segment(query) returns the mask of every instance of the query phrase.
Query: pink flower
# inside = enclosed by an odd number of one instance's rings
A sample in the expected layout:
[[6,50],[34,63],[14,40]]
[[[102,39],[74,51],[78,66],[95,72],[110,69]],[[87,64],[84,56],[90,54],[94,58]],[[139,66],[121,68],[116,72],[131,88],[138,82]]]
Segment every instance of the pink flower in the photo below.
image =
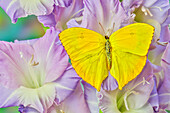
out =
[[51,107],[55,100],[58,104],[61,102],[71,94],[75,89],[77,84],[80,79],[72,67],[68,62],[69,58],[60,42],[58,38],[58,33],[54,28],[50,28],[52,29],[47,30],[46,34],[41,38],[32,42],[34,44],[28,44],[27,42],[17,43],[6,42],[0,41],[0,80],[1,88],[0,90],[4,95],[0,97],[0,107],[18,106],[18,105],[22,104],[27,107],[28,105],[42,113],[47,111],[47,109]]

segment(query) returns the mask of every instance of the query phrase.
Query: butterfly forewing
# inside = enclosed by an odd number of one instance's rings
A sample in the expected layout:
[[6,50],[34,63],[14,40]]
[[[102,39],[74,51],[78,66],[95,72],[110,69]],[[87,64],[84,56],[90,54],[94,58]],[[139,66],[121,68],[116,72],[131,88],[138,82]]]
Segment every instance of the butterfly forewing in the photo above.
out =
[[89,83],[93,86],[99,91],[103,80],[108,76],[108,71],[106,54],[105,45],[106,41],[104,37],[98,33],[84,28],[69,28],[60,33],[59,36],[62,43],[65,48],[65,49],[70,57],[72,65],[76,71],[79,76],[84,80]]

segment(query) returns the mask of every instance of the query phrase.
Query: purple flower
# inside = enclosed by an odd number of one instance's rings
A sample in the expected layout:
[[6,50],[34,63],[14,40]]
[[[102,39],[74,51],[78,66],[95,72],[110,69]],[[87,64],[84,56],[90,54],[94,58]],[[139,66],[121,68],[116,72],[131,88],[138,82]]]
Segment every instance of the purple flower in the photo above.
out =
[[0,44],[0,84],[2,84],[1,90],[4,95],[0,97],[0,107],[4,107],[15,106],[22,104],[25,106],[29,105],[40,112],[46,112],[48,108],[50,108],[53,104],[55,100],[58,104],[61,102],[73,92],[77,84],[80,79],[68,61],[68,56],[65,51],[58,38],[58,33],[54,28],[50,28],[52,29],[47,30],[46,34],[41,38],[37,40],[32,41],[33,44],[27,44],[27,42],[17,43],[5,42],[1,41]]
[[96,0],[98,1],[90,0],[84,0],[84,8],[83,17],[82,21],[81,26],[86,28],[97,32],[103,35],[104,36],[110,36],[113,32],[117,30],[121,27],[121,23],[123,22],[126,17],[126,15],[119,1],[120,0]]
[[136,76],[138,77],[136,78],[130,82],[121,90],[117,89],[112,91],[100,90],[102,91],[98,93],[99,107],[103,112],[104,113],[133,113],[131,112],[140,113],[153,113],[153,111],[152,106],[148,103],[148,99],[153,88],[154,83],[152,75],[153,75],[152,67],[151,66],[149,62],[147,62],[143,70],[140,75]]
[[81,14],[83,6],[83,0],[72,0],[72,4],[71,2],[70,6],[66,7],[56,6],[55,7],[53,11],[50,15],[40,16],[39,15],[38,20],[46,26],[51,27],[51,26],[55,26],[57,30],[58,29],[61,30],[61,31],[67,28],[67,25],[66,24],[70,19],[75,18],[81,16]]
[[[97,105],[96,89],[94,88],[89,84],[81,80],[78,84],[76,88],[72,94],[62,102],[59,104],[58,105],[55,101],[53,104],[47,111],[47,113],[79,113],[99,113],[98,104]],[[33,113],[31,112],[40,113],[37,110],[29,106],[30,105],[26,106],[20,105],[19,107],[19,111],[22,113]]]
[[13,23],[16,23],[17,19],[21,17],[25,17],[29,15],[34,15],[38,16],[41,15],[45,15],[50,14],[53,10],[54,1],[52,0],[47,0],[49,1],[43,0],[36,0],[32,1],[22,0],[1,0],[0,2],[0,6],[4,9],[11,19]]

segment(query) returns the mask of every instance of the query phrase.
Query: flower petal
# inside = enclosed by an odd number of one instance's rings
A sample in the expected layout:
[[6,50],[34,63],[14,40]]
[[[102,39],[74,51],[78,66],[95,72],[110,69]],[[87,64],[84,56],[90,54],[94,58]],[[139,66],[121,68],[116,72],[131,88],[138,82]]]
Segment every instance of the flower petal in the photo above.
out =
[[85,100],[87,104],[90,111],[90,113],[99,113],[98,102],[97,98],[96,93],[97,90],[89,84],[84,81],[82,81],[82,82],[84,89]]
[[141,108],[133,110],[131,110],[123,112],[124,113],[154,113],[152,106],[148,103],[146,104]]
[[55,0],[55,5],[58,6],[63,7],[67,7],[71,5],[69,4],[71,4],[73,0]]
[[[1,107],[4,102],[10,95],[14,90],[7,88],[6,88],[0,84],[0,89],[1,93],[0,100],[0,105]],[[14,102],[10,102],[12,103],[5,107],[16,106],[16,103]],[[14,99],[14,101],[15,101],[15,100]]]
[[29,62],[32,56],[32,54],[34,54],[33,48],[31,46],[24,44],[18,44],[7,42],[0,41],[0,73],[1,77],[0,78],[0,82],[7,87],[12,88],[17,88],[21,85],[25,84],[28,78],[27,78],[29,74],[28,69]]
[[38,16],[38,21],[42,23],[43,23],[44,26],[49,27],[54,27],[56,24],[55,17],[53,13],[52,13],[48,15]]
[[159,98],[157,90],[157,85],[156,87],[157,83],[156,78],[157,77],[153,76],[154,80],[154,87],[151,93],[149,100],[149,102],[152,106],[154,110],[155,111],[159,111]]
[[50,28],[52,29],[47,30],[45,35],[41,38],[33,45],[35,52],[35,61],[38,61],[39,63],[39,68],[40,70],[43,69],[42,72],[41,77],[45,76],[45,82],[51,82],[55,80],[61,76],[67,67],[69,62],[68,63],[69,58],[65,51],[63,45],[62,47],[60,40],[59,42],[58,36],[59,32],[57,30],[56,32],[54,28]]
[[[112,91],[107,91],[101,90],[98,95],[99,103],[99,108],[105,113],[119,113],[126,112],[130,110],[131,111],[137,112],[138,109],[141,109],[145,112],[149,110],[142,109],[145,105],[148,101],[148,99],[153,88],[152,70],[151,66],[149,62],[147,62],[143,70],[140,75],[136,76],[138,77],[136,78],[130,82],[121,90],[117,89]],[[147,107],[151,108],[148,106],[147,106]]]
[[48,111],[48,113],[64,113],[62,112],[67,113],[90,113],[87,105],[85,101],[84,94],[84,93],[81,86],[80,81],[78,82],[80,83],[78,83],[76,88],[73,93],[60,104],[58,106],[54,104]]
[[72,66],[69,65],[63,74],[64,75],[59,76],[61,77],[59,78],[55,81],[54,81],[56,85],[55,84],[56,93],[57,103],[59,104],[61,102],[71,94],[75,89],[77,85],[77,84],[81,78],[79,77],[75,71]]
[[24,0],[20,0],[20,4],[23,9],[24,9],[27,14],[32,15],[32,14],[37,16],[42,15],[50,14],[53,10],[54,1],[52,0],[47,0],[49,1],[43,0],[36,0],[30,1]]
[[1,107],[5,107],[10,105],[11,103],[11,101],[15,100],[17,106],[18,105],[19,107],[19,104],[24,104],[22,105],[26,106],[30,105],[30,107],[34,108],[40,112],[44,112],[52,105],[55,98],[55,85],[52,83],[48,83],[50,84],[46,84],[39,88],[34,89],[30,88],[27,88],[22,86],[14,91],[6,100],[2,105]]
[[103,82],[103,86],[102,86],[104,90],[110,91],[115,90],[118,86],[116,79],[112,76],[111,75],[109,71],[109,75]]
[[24,17],[26,17],[28,15],[35,15],[37,16],[42,15],[46,15],[50,14],[53,10],[54,1],[52,0],[47,0],[49,1],[43,0],[34,0],[30,1],[24,0],[1,0],[0,2],[0,6],[2,6],[2,7],[10,17],[13,23],[15,23],[17,20],[17,18]]
[[[43,16],[39,17],[40,22],[41,22],[47,26],[50,26],[55,24],[51,24],[52,23],[56,23],[56,29],[58,29],[62,31],[63,30],[67,28],[66,23],[72,18],[79,17],[81,14],[81,10],[83,7],[83,0],[72,0],[72,4],[71,2],[70,6],[66,7],[55,6],[55,8],[52,14],[47,16],[49,16],[49,17],[45,16]],[[47,19],[48,19],[50,18],[50,23],[49,23]],[[55,17],[55,21],[54,19]]]
[[18,111],[21,113],[41,113],[35,109],[31,107],[29,107],[29,105],[25,107],[24,105],[19,105]]
[[12,23],[16,23],[17,19],[21,17],[26,17],[27,15],[25,11],[23,11],[25,10],[20,7],[20,2],[17,0],[1,0],[0,3],[0,7],[1,7],[5,10],[3,11],[7,11],[6,12],[11,19],[12,21]]
[[105,35],[109,36],[115,31],[119,29],[123,20],[126,18],[126,15],[119,1],[120,0],[100,0],[96,1],[92,0],[84,0],[84,4],[85,6],[83,14],[82,27],[84,27],[90,29],[99,33],[103,35],[104,37]]
[[169,102],[170,98],[170,87],[169,89],[170,84],[169,79],[170,81],[170,75],[169,77],[170,69],[170,44],[169,42],[164,53],[162,57],[162,63],[161,63],[163,68],[164,74],[164,79],[158,91],[159,93],[159,98],[160,106],[162,106],[166,105],[166,109],[169,109],[170,111],[170,100]]
[[[150,51],[149,52],[148,58],[152,63],[156,65],[161,66],[161,65],[160,62],[161,64],[161,59],[162,55],[165,50],[166,47],[161,45],[156,44],[156,48]],[[161,39],[158,41],[163,42],[168,42],[170,39],[170,31],[168,27],[169,26],[163,26],[161,29],[161,33],[159,38]]]
[[142,84],[138,86],[133,90],[136,91],[140,94],[134,95],[136,94],[131,94],[127,99],[129,108],[131,108],[136,109],[141,107],[146,103],[147,103],[148,100],[153,88],[154,84],[153,78],[152,77],[153,73],[152,68],[150,64],[150,62],[147,62],[140,75],[137,76],[137,78],[135,78],[132,82],[127,85],[127,88],[130,88],[128,87],[132,88],[136,85],[142,81],[143,82],[143,86]]

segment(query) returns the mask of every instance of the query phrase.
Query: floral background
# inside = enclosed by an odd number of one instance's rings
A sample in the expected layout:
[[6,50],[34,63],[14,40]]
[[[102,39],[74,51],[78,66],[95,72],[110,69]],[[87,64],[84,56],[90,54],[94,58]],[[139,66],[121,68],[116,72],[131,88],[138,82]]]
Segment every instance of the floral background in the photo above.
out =
[[[42,24],[37,20],[36,16],[30,16],[23,18],[19,18],[16,24],[11,23],[11,19],[9,17],[1,7],[0,10],[0,40],[3,41],[13,41],[17,39],[18,40],[25,40],[38,38],[44,36],[46,29],[49,29],[45,27],[44,28],[43,24]],[[159,62],[157,62],[157,58],[158,58],[159,60],[159,56],[155,51],[156,51],[158,50],[156,50],[151,52],[148,58],[153,64],[158,65],[159,65]],[[18,107],[13,107],[11,108],[0,108],[0,113],[18,113]],[[66,28],[66,26],[57,25],[59,26],[57,27],[61,30]],[[143,21],[140,16],[138,17],[136,17],[136,21]],[[100,32],[100,30],[92,27],[91,26],[87,26]],[[128,4],[125,4],[125,6],[128,10]],[[160,51],[162,51],[163,48],[160,47]],[[156,58],[153,58],[153,56],[158,56],[158,57]],[[159,67],[155,67],[155,69],[157,72],[157,68]],[[164,44],[162,39],[161,45],[162,44]],[[110,98],[106,96],[105,99]],[[107,92],[101,92],[104,94]],[[159,17],[155,19],[158,19],[159,21]],[[74,20],[72,20],[73,22],[74,24]],[[118,92],[120,91],[116,91],[114,92]],[[157,106],[155,105],[153,104],[153,106]],[[113,91],[111,94],[114,93]],[[45,21],[44,24],[46,24]],[[86,22],[83,23],[86,24]],[[70,25],[68,26],[73,26],[71,25]],[[163,34],[162,32],[161,36]],[[152,46],[155,47],[155,45]],[[101,108],[102,109],[103,105]],[[88,16],[87,14],[86,16]],[[152,24],[151,22],[150,24]],[[156,33],[155,35],[157,35]],[[159,48],[158,46],[157,48]],[[145,73],[144,71],[143,73]],[[154,101],[153,103],[155,103]],[[159,32],[159,29],[158,30]],[[158,51],[159,52],[159,49]],[[153,93],[154,95],[154,92]]]

